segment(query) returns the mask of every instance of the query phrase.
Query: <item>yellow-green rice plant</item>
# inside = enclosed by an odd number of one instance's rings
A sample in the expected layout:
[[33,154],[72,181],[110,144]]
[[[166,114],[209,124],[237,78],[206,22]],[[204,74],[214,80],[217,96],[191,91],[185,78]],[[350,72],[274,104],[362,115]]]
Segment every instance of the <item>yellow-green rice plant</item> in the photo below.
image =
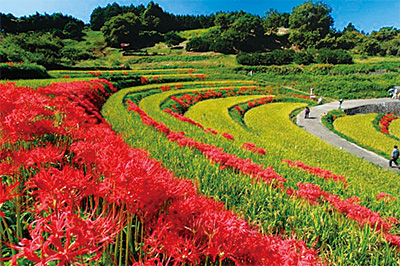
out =
[[373,151],[387,158],[389,158],[394,145],[398,145],[398,141],[376,130],[373,125],[373,121],[377,115],[375,112],[370,114],[360,114],[352,116],[347,116],[336,119],[333,124],[335,129],[336,130],[350,139],[361,146]]

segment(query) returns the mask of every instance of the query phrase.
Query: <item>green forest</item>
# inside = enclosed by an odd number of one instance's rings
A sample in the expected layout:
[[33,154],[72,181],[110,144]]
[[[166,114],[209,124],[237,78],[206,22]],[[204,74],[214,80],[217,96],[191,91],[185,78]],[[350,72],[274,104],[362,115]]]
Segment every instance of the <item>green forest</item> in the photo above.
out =
[[[291,13],[281,13],[271,9],[262,17],[241,11],[228,13],[221,12],[207,16],[177,15],[167,13],[157,3],[151,2],[146,6],[121,6],[116,3],[94,9],[91,15],[90,24],[86,24],[82,21],[71,16],[59,13],[51,14],[37,14],[18,18],[10,14],[0,13],[0,62],[29,63],[41,65],[48,69],[56,69],[76,65],[83,60],[93,60],[109,55],[106,51],[123,51],[125,55],[144,55],[143,49],[162,43],[173,49],[184,49],[191,52],[215,52],[233,55],[238,55],[238,63],[244,65],[284,65],[293,63],[303,65],[314,63],[348,64],[353,62],[352,57],[356,55],[361,57],[376,56],[400,56],[400,30],[393,27],[385,27],[367,34],[359,30],[351,23],[342,30],[335,29],[331,8],[322,2],[314,3],[310,1],[293,8]],[[197,34],[187,35],[188,31],[193,31]]]

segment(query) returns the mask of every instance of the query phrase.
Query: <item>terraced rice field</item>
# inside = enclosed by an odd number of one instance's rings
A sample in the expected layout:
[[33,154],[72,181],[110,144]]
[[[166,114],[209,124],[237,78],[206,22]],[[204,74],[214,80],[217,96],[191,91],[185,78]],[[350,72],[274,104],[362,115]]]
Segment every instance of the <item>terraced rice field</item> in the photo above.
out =
[[388,159],[390,159],[391,152],[394,146],[399,144],[399,139],[396,135],[396,130],[398,123],[398,117],[391,114],[385,115],[379,115],[376,113],[371,113],[367,114],[361,114],[349,116],[346,116],[336,119],[333,124],[335,129],[346,138],[360,146],[372,151]]
[[[138,107],[154,120],[165,125],[173,131],[184,131],[184,136],[199,142],[221,148],[227,153],[244,160],[249,160],[265,168],[270,167],[280,176],[284,178],[286,182],[253,182],[254,173],[246,174],[239,168],[225,166],[220,162],[216,163],[207,155],[191,147],[170,141],[166,136],[150,126],[144,125],[136,112],[127,110],[126,98],[134,99],[137,88],[130,88],[119,92],[110,98],[103,110],[104,115],[117,131],[123,134],[127,142],[134,146],[149,150],[152,157],[162,162],[164,166],[183,178],[187,178],[197,183],[201,193],[223,203],[227,207],[252,224],[258,225],[260,231],[266,234],[276,234],[303,239],[308,246],[319,250],[319,255],[329,264],[347,265],[352,264],[397,264],[397,247],[386,240],[375,222],[369,222],[367,217],[398,217],[399,212],[396,206],[399,184],[397,175],[374,166],[362,160],[330,146],[294,125],[289,118],[291,113],[307,104],[302,99],[287,101],[276,99],[278,101],[251,108],[240,117],[241,121],[231,115],[234,108],[255,99],[270,96],[270,93],[262,95],[243,95],[201,100],[187,109],[181,114],[201,125],[202,127],[177,119],[164,112],[162,107],[175,95],[204,90],[214,90],[218,88],[194,84],[192,89],[187,82],[184,90],[155,93],[138,101]],[[303,168],[334,171],[332,175],[343,176],[346,182],[321,177]],[[354,201],[359,209],[357,215],[338,205]],[[395,196],[393,201],[383,201],[377,197],[382,192]],[[337,203],[327,198],[339,196],[342,203]],[[246,142],[252,144],[253,152],[243,147]],[[264,150],[266,155],[254,152],[254,147]],[[331,196],[320,196],[317,187]],[[296,162],[305,167],[295,167],[289,162]],[[362,213],[367,209],[376,214],[366,213],[361,219]],[[396,235],[396,226],[392,226],[390,232]],[[221,133],[228,133],[232,138],[224,138]],[[213,129],[215,134],[210,133],[206,128]],[[146,86],[139,89],[144,90]]]
[[[82,262],[109,265],[141,265],[145,264],[186,265],[397,265],[399,261],[400,235],[399,220],[400,182],[397,174],[370,164],[363,160],[327,144],[298,127],[291,120],[292,114],[308,105],[315,104],[306,99],[306,95],[276,86],[271,86],[244,79],[211,79],[199,70],[193,69],[172,70],[156,69],[149,71],[127,71],[102,73],[72,72],[57,72],[52,75],[69,79],[91,77],[119,78],[116,83],[122,86],[103,103],[102,96],[106,90],[100,84],[104,83],[112,89],[112,85],[104,80],[92,88],[86,83],[65,83],[38,90],[38,98],[45,102],[46,118],[66,127],[62,130],[53,124],[60,136],[44,132],[39,138],[44,144],[57,142],[57,149],[64,149],[64,158],[54,162],[37,164],[22,165],[23,172],[4,174],[3,184],[11,184],[16,175],[21,178],[15,184],[25,184],[27,194],[16,194],[2,184],[3,194],[21,198],[27,202],[38,194],[41,203],[34,208],[18,212],[29,218],[22,224],[0,216],[7,227],[7,240],[16,242],[11,233],[25,239],[9,248],[2,246],[3,254],[23,262],[57,262],[69,264]],[[91,182],[97,190],[75,183],[65,191],[66,178],[49,191],[36,177],[49,177],[61,172],[68,178],[67,169],[72,169]],[[0,143],[9,149],[0,161],[4,167],[15,159],[14,153],[20,143],[30,143],[26,147],[36,147],[37,143],[27,138],[16,142],[4,141]],[[101,236],[100,240],[93,233],[93,242],[84,242],[84,232],[69,230],[70,217],[81,224],[80,228],[90,228]],[[70,105],[68,95],[77,103],[74,108],[84,113],[84,119],[76,121],[77,117],[69,116],[65,108]],[[53,90],[71,87],[61,102]],[[365,128],[373,116],[356,120]],[[90,87],[92,94],[78,93],[84,85]],[[15,88],[4,85],[4,90],[11,94]],[[6,197],[6,211],[14,205]],[[100,225],[110,223],[113,231],[107,230]],[[33,239],[48,247],[42,250]],[[52,107],[50,98],[60,104]],[[119,134],[114,135],[107,123]],[[4,136],[12,135],[3,128]],[[59,202],[60,195],[67,199]]]
[[400,120],[395,120],[390,123],[389,131],[390,133],[391,134],[397,138],[400,138]]

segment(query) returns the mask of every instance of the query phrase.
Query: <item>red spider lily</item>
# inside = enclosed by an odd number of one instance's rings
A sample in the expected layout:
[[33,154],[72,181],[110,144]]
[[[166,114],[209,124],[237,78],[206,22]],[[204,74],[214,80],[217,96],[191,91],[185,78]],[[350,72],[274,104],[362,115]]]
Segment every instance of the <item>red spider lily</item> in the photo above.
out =
[[391,195],[387,193],[381,192],[377,194],[377,199],[383,199],[393,201],[396,199]]
[[145,77],[142,76],[140,79],[142,84],[147,84],[149,82],[149,78]]
[[49,216],[37,218],[31,225],[29,229],[31,240],[26,238],[22,239],[19,245],[14,245],[13,248],[20,251],[22,251],[13,257],[13,265],[17,265],[17,259],[23,257],[39,265],[48,265],[49,262],[56,261],[60,265],[75,263],[82,266],[81,261],[97,260],[101,257],[103,248],[107,245],[112,242],[115,236],[121,229],[120,217],[111,214],[107,216],[101,214],[95,218],[90,215],[83,218],[79,217],[74,213],[69,212],[65,212],[60,214],[53,214]]
[[43,169],[28,182],[28,188],[34,189],[34,195],[37,195],[37,201],[38,203],[37,210],[45,209],[50,206],[56,209],[66,205],[73,209],[75,204],[85,197],[93,194],[97,187],[97,178],[90,173],[86,173],[81,170],[74,169],[67,165],[61,170],[51,167],[47,169]]
[[265,170],[264,166],[253,163],[250,159],[245,159],[239,158],[235,155],[223,152],[223,149],[202,143],[196,141],[192,139],[184,137],[181,133],[174,133],[167,127],[163,124],[156,122],[135,104],[131,102],[129,102],[128,110],[133,110],[138,113],[139,113],[143,123],[155,127],[159,131],[164,133],[168,136],[173,133],[173,137],[169,140],[176,142],[181,146],[197,149],[213,162],[219,164],[221,169],[228,167],[239,170],[244,174],[248,174],[252,176],[257,180],[262,180],[268,184],[275,180],[279,182],[287,182],[284,178],[275,172],[272,167],[267,167]]
[[54,163],[61,162],[64,156],[65,148],[61,151],[59,147],[57,147],[50,144],[44,147],[37,147],[31,150],[26,151],[24,150],[20,150],[14,153],[12,157],[17,162],[26,166],[34,167],[35,166],[37,167],[47,165],[50,163]]
[[162,93],[163,92],[164,92],[172,89],[171,88],[171,87],[167,85],[165,86],[161,86]]
[[[6,202],[11,200],[15,197],[19,195],[20,195],[20,193],[16,193],[16,191],[19,185],[19,182],[9,186],[4,184],[0,181],[0,207]],[[5,215],[5,213],[0,210],[0,217],[4,217]]]
[[202,74],[195,74],[194,76],[197,78],[201,79],[199,80],[204,80],[206,77],[206,75]]
[[235,108],[239,114],[240,115],[242,115],[245,111],[238,106],[235,106]]
[[155,128],[159,131],[164,133],[164,134],[168,135],[171,131],[165,124],[158,122],[151,118],[134,103],[131,101],[127,101],[128,106],[128,110],[137,112],[140,116],[144,124],[151,126]]
[[211,257],[214,264],[218,258],[221,263],[226,259],[240,265],[296,265],[307,262],[311,265],[318,265],[316,258],[316,251],[307,248],[304,242],[291,239],[283,240],[275,236],[265,236],[258,233],[243,220],[236,217],[231,211],[227,211],[222,204],[201,196],[195,195],[184,200],[175,202],[170,206],[168,215],[162,214],[154,225],[152,235],[146,240],[148,259],[158,254],[164,254],[162,264],[175,263],[179,264],[183,263],[193,265],[201,262],[201,256]]
[[100,72],[88,72],[89,75],[90,73],[90,75],[98,77],[99,76],[103,74]]
[[399,248],[400,248],[400,236],[398,235],[394,235],[387,233],[383,233],[384,238],[389,242],[395,245]]
[[228,133],[224,132],[223,134],[222,132],[222,136],[227,139],[232,140],[234,140],[234,136]]
[[332,179],[336,182],[341,181],[345,183],[347,183],[347,182],[346,178],[342,175],[336,175],[331,171],[327,170],[317,167],[312,167],[307,165],[300,161],[292,161],[284,159],[282,161],[287,163],[289,166],[294,167],[300,168],[305,170],[309,173],[322,177],[325,179]]
[[386,221],[387,219],[390,223],[398,225],[396,224],[400,224],[399,220],[397,218],[393,217],[386,217]]
[[162,110],[166,113],[167,113],[181,121],[186,122],[187,122],[196,126],[203,129],[203,126],[199,123],[191,119],[180,114],[174,112],[170,109],[166,109]]
[[[13,264],[17,264],[19,258],[23,257],[38,265],[44,265],[51,263],[81,265],[100,258],[103,253],[103,248],[114,241],[115,236],[121,229],[125,222],[124,215],[128,212],[135,214],[144,225],[144,236],[150,236],[146,242],[154,246],[156,253],[149,248],[148,253],[158,257],[158,259],[148,258],[148,261],[166,263],[186,263],[203,261],[205,255],[223,262],[226,258],[237,264],[283,265],[294,262],[312,265],[318,264],[315,251],[304,248],[302,241],[286,240],[273,236],[263,236],[231,212],[224,210],[224,205],[197,195],[195,187],[191,181],[178,179],[158,162],[149,158],[148,152],[131,148],[99,118],[99,109],[104,101],[110,87],[105,87],[107,83],[83,82],[68,84],[59,84],[37,90],[38,95],[48,100],[48,95],[52,95],[50,108],[52,117],[62,116],[58,122],[51,118],[56,128],[60,127],[64,129],[63,133],[72,144],[63,152],[55,147],[49,149],[56,158],[57,166],[45,165],[54,162],[42,154],[45,149],[32,150],[30,155],[38,168],[36,173],[29,181],[27,190],[31,190],[39,203],[34,210],[36,220],[28,227],[30,239],[22,239],[20,244],[11,247],[21,252],[13,257]],[[184,133],[173,132],[166,126],[152,119],[136,105],[128,102],[128,109],[136,111],[144,122],[162,132],[170,139],[180,144],[195,148],[229,167],[235,167],[257,178],[266,178],[274,174],[273,169],[254,164],[251,160],[240,159],[231,154],[223,153],[223,149],[204,144],[184,137]],[[12,154],[4,154],[3,157],[13,158]],[[41,218],[41,210],[46,210],[46,214]],[[21,152],[21,158],[29,154]],[[122,212],[114,209],[127,210]],[[169,246],[159,246],[165,243]]]
[[176,89],[180,89],[184,86],[182,85],[176,85],[175,87]]
[[211,128],[207,128],[203,131],[207,133],[213,133],[211,134],[217,135],[218,133],[219,132]]
[[308,200],[310,204],[319,204],[319,202],[326,201],[328,202],[340,212],[344,214],[349,218],[357,222],[363,226],[367,224],[379,231],[386,232],[392,228],[391,222],[397,224],[398,220],[392,217],[387,218],[388,222],[383,219],[379,213],[375,212],[370,209],[366,207],[356,203],[360,201],[358,197],[349,198],[345,200],[341,200],[337,195],[330,194],[323,191],[319,186],[312,184],[308,183],[304,184],[302,183],[298,183],[299,190],[296,191],[296,195],[300,197]]
[[293,189],[292,188],[288,188],[286,191],[286,194],[290,196],[291,196],[295,193]]
[[68,75],[64,75],[63,78],[68,79],[71,77]]
[[326,197],[328,196],[328,193],[322,191],[320,187],[316,185],[309,183],[304,183],[306,184],[301,183],[297,183],[296,185],[300,189],[296,191],[296,195],[307,200],[310,204],[317,204]]
[[243,143],[242,148],[246,150],[253,151],[251,152],[257,153],[262,155],[266,155],[266,153],[265,149],[256,147],[257,146],[253,143]]
[[16,87],[0,84],[0,88],[2,92],[0,99],[0,111],[1,115],[0,120],[0,128],[4,138],[9,140],[13,144],[19,139],[28,140],[32,140],[46,133],[58,133],[58,129],[54,122],[50,119],[56,115],[53,106],[54,106],[50,99],[41,95],[32,89],[21,87]]
[[378,125],[380,128],[380,130],[382,133],[389,134],[389,129],[390,123],[394,120],[400,118],[391,113],[387,113],[381,118],[378,124]]
[[392,225],[384,220],[379,213],[373,211],[366,207],[353,203],[358,199],[349,198],[344,201],[340,200],[337,196],[333,195],[329,195],[326,200],[336,208],[336,209],[345,214],[350,218],[356,221],[362,225],[369,224],[372,228],[376,227],[378,231],[379,230],[387,231],[392,228]]
[[292,93],[288,95],[291,95],[292,97],[306,99],[310,99],[310,97],[311,96],[298,94]]

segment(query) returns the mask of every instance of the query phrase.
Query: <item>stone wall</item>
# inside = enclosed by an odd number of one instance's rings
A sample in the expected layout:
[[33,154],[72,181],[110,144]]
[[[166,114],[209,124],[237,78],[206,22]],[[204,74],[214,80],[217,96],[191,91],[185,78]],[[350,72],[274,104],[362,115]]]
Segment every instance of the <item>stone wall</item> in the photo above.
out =
[[374,113],[392,113],[398,115],[400,115],[400,102],[392,102],[388,103],[384,103],[367,105],[366,105],[353,108],[343,109],[344,112],[348,115],[353,115],[361,113],[361,114]]

